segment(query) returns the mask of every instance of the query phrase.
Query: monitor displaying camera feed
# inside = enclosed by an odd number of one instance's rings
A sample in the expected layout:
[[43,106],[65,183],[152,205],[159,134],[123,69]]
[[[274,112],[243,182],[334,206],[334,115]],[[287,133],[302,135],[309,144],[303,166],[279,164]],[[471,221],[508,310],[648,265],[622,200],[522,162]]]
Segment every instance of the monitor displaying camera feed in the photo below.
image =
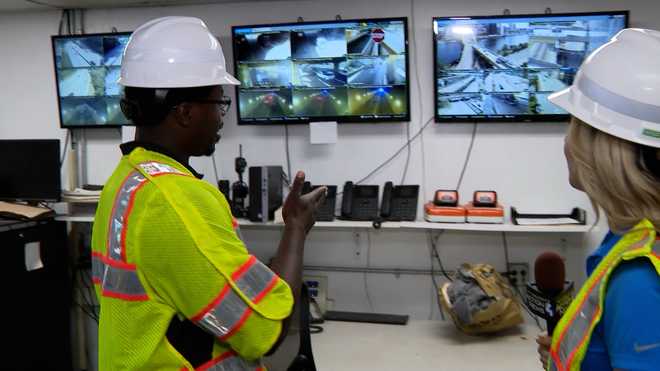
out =
[[435,114],[437,122],[486,121],[542,121],[563,120],[569,117],[567,112],[549,102],[547,98],[552,93],[570,86],[580,65],[590,53],[608,41],[619,31],[627,26],[628,11],[615,12],[483,17],[467,17],[433,18],[434,44]]
[[130,37],[130,33],[111,33],[107,34],[72,35],[68,36],[53,36],[52,41],[58,97],[60,120],[61,128],[100,127],[110,127],[130,124],[121,111],[119,103],[122,91],[117,82],[120,75],[121,62],[124,49]]
[[387,18],[322,22],[232,27],[236,76],[242,83],[237,88],[239,124],[303,123],[313,121],[359,122],[409,121],[407,38],[407,23],[405,18]]

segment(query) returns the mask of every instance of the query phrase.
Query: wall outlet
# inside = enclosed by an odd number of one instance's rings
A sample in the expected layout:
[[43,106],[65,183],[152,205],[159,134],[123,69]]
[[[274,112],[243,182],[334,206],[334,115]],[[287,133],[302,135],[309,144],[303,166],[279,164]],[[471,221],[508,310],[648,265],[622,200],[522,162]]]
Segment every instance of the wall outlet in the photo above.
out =
[[303,282],[307,285],[309,292],[309,296],[315,300],[318,304],[320,309],[323,314],[328,310],[327,305],[327,294],[328,280],[326,276],[319,276],[303,275]]
[[529,263],[516,262],[518,263],[509,263],[508,268],[507,266],[509,282],[519,290],[523,295],[525,292],[526,286],[530,279],[529,272]]

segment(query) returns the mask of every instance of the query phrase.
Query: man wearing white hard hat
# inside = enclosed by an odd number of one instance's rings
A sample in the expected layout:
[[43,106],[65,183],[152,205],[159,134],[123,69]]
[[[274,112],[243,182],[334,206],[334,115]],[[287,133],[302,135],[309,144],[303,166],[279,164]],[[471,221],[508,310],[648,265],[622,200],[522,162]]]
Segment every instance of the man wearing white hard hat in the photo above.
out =
[[225,86],[239,83],[226,69],[221,45],[200,19],[186,17],[166,17],[147,22],[133,33],[124,53],[119,83],[124,87],[121,109],[137,127],[135,141],[121,145],[123,157],[104,187],[93,227],[93,277],[100,306],[99,339],[99,370],[264,370],[260,358],[273,350],[286,333],[287,322],[301,287],[301,272],[304,241],[314,222],[314,213],[324,197],[324,188],[301,197],[304,173],[298,173],[283,209],[285,228],[271,269],[249,254],[238,234],[238,226],[223,195],[188,164],[190,156],[209,156],[213,154],[230,100],[222,94]]
[[571,185],[587,194],[594,205],[605,213],[610,229],[603,242],[587,259],[588,279],[550,336],[540,336],[537,340],[542,363],[549,370],[599,370],[660,370],[660,201],[660,32],[640,29],[625,29],[618,33],[611,41],[594,51],[583,63],[571,87],[550,96],[550,101],[566,110],[573,116],[566,140],[565,149]]

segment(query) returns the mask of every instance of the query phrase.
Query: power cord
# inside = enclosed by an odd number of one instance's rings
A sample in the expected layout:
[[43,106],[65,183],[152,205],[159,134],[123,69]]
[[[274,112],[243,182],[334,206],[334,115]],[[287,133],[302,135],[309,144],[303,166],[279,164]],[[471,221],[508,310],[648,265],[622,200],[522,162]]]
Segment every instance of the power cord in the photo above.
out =
[[[363,274],[364,283],[364,287],[367,301],[371,312],[375,311],[373,303],[370,295],[367,278],[367,272],[366,270]],[[370,262],[371,240],[370,233],[371,232],[367,231],[367,260],[366,264],[367,266],[367,270],[370,268]]]
[[469,162],[473,150],[473,146],[475,141],[477,130],[478,123],[476,122],[475,121],[473,129],[470,143],[465,159],[462,170],[455,189],[458,191],[459,190],[463,180],[466,170],[468,166]]
[[[445,321],[445,317],[442,305],[440,301],[440,288],[435,277],[434,250],[432,247],[432,244],[428,244],[429,250],[431,266],[431,280],[435,290],[433,294],[436,300],[436,304],[439,309],[442,321]],[[433,301],[430,301],[430,305],[431,307],[429,316],[429,320],[433,320]],[[431,233],[428,233],[429,241],[432,237]]]
[[287,179],[290,180],[292,179],[291,167],[290,152],[289,139],[289,135],[288,124],[284,124],[285,136],[285,150],[286,154],[287,174]]
[[527,300],[521,292],[518,287],[518,283],[516,279],[511,277],[509,270],[510,264],[508,248],[508,244],[506,236],[506,232],[501,232],[503,246],[505,258],[506,269],[505,275],[510,285],[518,296],[520,300],[522,306],[525,310],[532,318],[536,323],[540,330],[542,331],[544,330],[541,325],[537,316],[531,312],[528,306]]

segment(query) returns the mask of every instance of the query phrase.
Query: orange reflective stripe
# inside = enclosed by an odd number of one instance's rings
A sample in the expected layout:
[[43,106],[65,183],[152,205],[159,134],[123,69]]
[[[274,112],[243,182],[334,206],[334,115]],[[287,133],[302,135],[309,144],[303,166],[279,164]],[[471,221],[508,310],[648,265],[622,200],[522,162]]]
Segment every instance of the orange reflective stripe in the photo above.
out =
[[[575,356],[580,348],[585,344],[591,333],[590,331],[586,331],[583,335],[577,346],[573,349],[569,356],[567,363],[567,369],[570,370]],[[589,330],[595,326],[596,319],[600,315],[601,311],[600,305],[596,309],[596,313],[592,316],[589,327]]]

